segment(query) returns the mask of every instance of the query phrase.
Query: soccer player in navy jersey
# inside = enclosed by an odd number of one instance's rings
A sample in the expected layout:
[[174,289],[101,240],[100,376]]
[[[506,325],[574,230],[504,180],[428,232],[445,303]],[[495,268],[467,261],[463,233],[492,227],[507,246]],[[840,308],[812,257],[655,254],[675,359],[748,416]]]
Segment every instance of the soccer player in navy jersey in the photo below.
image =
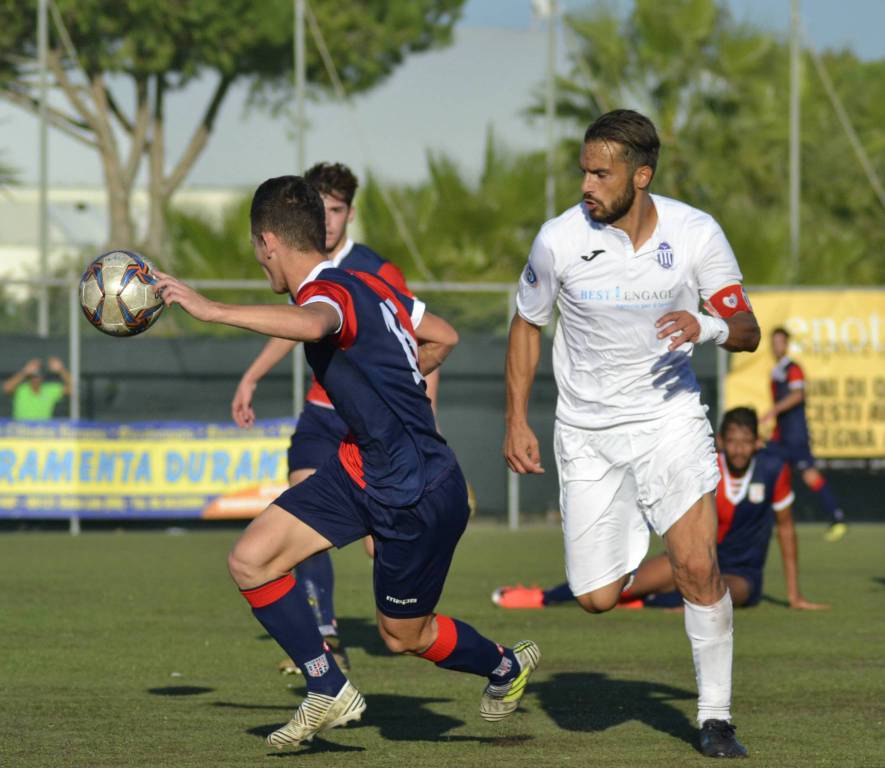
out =
[[775,420],[776,425],[769,447],[799,472],[803,481],[817,496],[831,523],[825,534],[825,540],[832,542],[839,541],[847,531],[844,513],[833,491],[823,475],[815,466],[815,459],[811,452],[809,433],[805,412],[805,377],[802,368],[788,356],[789,334],[785,328],[779,327],[773,330],[771,336],[771,346],[776,362],[771,375],[771,384],[773,407],[761,417],[762,424]]
[[[777,532],[790,608],[809,610],[824,609],[828,606],[807,601],[800,592],[798,577],[798,550],[791,508],[794,497],[791,487],[790,469],[781,458],[766,449],[757,452],[758,432],[757,414],[753,409],[741,407],[729,411],[724,415],[717,438],[721,476],[716,491],[716,503],[718,519],[717,552],[722,577],[729,589],[735,606],[751,607],[757,605],[762,595],[763,573],[773,526]],[[664,554],[645,560],[637,571],[632,585],[621,597],[621,604],[630,604],[639,600],[652,607],[677,607],[682,605],[682,598],[676,590],[672,566],[668,557]],[[492,601],[504,608],[538,608],[574,600],[569,584],[565,583],[547,590],[536,587],[501,587],[493,592]]]
[[[305,179],[318,190],[324,203],[326,256],[336,267],[379,275],[402,294],[411,295],[402,272],[366,245],[354,242],[348,235],[348,227],[355,215],[354,201],[359,181],[345,164],[323,162],[313,165],[305,174]],[[314,375],[298,420],[297,430],[292,436],[287,455],[290,487],[308,478],[334,454],[348,430]],[[338,633],[338,624],[334,607],[334,573],[330,553],[322,552],[297,566],[296,578],[307,593],[321,632],[333,651],[340,666],[349,669],[349,660]],[[271,338],[240,379],[231,406],[233,419],[241,427],[251,426],[255,420],[252,400],[259,381],[294,349],[297,343],[290,339]],[[434,406],[438,373],[428,377],[428,391]],[[291,659],[284,659],[278,667],[285,673],[297,672],[298,668]]]
[[336,269],[324,256],[324,208],[319,193],[301,177],[287,176],[267,180],[256,190],[251,207],[251,230],[256,256],[275,293],[290,293],[296,305],[238,306],[211,301],[169,275],[158,273],[157,289],[167,305],[177,303],[195,318],[304,342],[308,362],[350,431],[334,456],[304,481],[286,491],[248,526],[229,555],[229,570],[257,619],[298,665],[306,680],[308,694],[289,723],[268,736],[268,744],[281,748],[310,740],[319,732],[360,718],[366,706],[363,696],[343,674],[321,636],[305,594],[296,587],[291,569],[315,554],[372,535],[375,543],[374,590],[380,634],[390,651],[421,656],[445,668],[487,677],[479,712],[488,721],[500,720],[515,711],[541,654],[531,640],[507,648],[486,638],[465,622],[434,613],[455,548],[469,517],[466,484],[453,453],[437,431],[424,377],[440,365],[458,341],[452,326],[426,311],[423,303],[399,292],[378,276]]

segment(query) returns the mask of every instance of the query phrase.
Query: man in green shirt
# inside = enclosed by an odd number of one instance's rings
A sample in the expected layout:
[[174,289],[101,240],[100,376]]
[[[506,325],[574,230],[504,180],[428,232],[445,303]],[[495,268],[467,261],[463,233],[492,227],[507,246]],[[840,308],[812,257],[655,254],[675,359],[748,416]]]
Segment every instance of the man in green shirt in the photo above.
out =
[[56,404],[71,392],[71,376],[60,359],[56,357],[51,357],[46,360],[48,370],[60,377],[61,381],[45,381],[42,374],[41,361],[36,358],[31,360],[18,372],[7,379],[3,384],[3,393],[13,396],[12,419],[37,421],[51,419]]

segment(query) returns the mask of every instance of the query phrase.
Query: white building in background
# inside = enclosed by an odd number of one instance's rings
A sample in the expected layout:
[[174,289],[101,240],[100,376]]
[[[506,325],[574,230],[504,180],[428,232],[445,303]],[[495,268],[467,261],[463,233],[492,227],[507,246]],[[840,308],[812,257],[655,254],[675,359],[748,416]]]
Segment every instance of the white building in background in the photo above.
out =
[[[68,267],[78,271],[89,256],[96,253],[107,237],[108,221],[106,194],[103,187],[54,187],[49,190],[49,263],[52,270]],[[22,185],[0,189],[0,280],[36,278],[40,260],[39,243],[39,188]],[[248,194],[248,190],[233,188],[186,188],[179,191],[171,200],[174,206],[218,222],[225,210]],[[133,216],[137,227],[148,219],[148,198],[144,189],[133,192]]]

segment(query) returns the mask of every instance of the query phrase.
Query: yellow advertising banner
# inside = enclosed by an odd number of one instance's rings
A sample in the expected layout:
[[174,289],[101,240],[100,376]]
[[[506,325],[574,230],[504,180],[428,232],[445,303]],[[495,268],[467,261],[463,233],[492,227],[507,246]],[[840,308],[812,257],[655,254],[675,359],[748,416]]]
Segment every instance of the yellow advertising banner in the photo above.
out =
[[249,517],[255,515],[287,487],[286,446],[294,424],[289,420],[262,421],[246,431],[230,425],[178,422],[126,424],[0,421],[0,517],[197,517]]
[[808,290],[751,292],[750,297],[762,331],[762,341],[756,353],[731,355],[731,369],[726,378],[725,399],[727,409],[747,404],[755,407],[761,415],[772,407],[770,376],[775,361],[771,354],[770,335],[774,327],[783,326],[791,333],[789,356],[802,367],[805,374],[806,411],[814,455],[823,458],[877,458],[885,456],[885,302],[885,290]]

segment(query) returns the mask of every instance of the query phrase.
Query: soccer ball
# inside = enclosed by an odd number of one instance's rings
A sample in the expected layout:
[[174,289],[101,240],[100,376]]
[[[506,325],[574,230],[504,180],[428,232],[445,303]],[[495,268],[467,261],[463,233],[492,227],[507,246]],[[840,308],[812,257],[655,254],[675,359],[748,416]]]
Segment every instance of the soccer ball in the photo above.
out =
[[129,336],[138,334],[148,329],[158,318],[164,306],[163,302],[155,293],[153,286],[156,282],[150,262],[135,252],[120,250],[114,250],[99,256],[87,268],[80,281],[79,292],[81,308],[91,324],[104,333],[115,336]]

